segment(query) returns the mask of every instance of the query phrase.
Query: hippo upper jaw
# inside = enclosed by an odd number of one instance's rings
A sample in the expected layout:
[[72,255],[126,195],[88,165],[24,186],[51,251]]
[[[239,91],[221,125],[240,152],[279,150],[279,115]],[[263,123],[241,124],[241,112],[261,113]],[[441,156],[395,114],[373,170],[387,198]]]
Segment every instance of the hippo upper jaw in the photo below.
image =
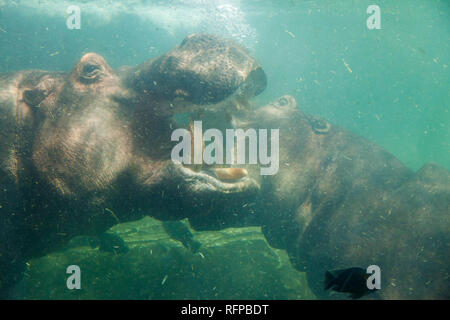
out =
[[147,100],[149,106],[154,100],[161,101],[167,101],[167,108],[169,113],[185,112],[200,107],[205,108],[222,108],[220,103],[233,96],[241,100],[250,98],[262,92],[267,84],[266,76],[258,62],[249,55],[245,49],[232,41],[208,34],[194,34],[185,38],[180,45],[160,57],[150,60],[135,68],[128,71],[125,81],[126,85],[141,97],[141,104]]

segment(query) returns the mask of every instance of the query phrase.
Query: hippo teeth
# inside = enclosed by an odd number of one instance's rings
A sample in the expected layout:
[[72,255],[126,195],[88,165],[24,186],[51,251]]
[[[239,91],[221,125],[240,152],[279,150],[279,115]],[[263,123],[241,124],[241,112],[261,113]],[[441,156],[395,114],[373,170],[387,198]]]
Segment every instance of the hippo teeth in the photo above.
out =
[[[197,172],[202,172],[207,174],[219,180],[224,181],[233,181],[241,179],[248,175],[248,171],[244,168],[228,168],[230,167],[216,168],[218,167],[212,168],[205,167],[202,165],[191,165],[190,169]],[[194,121],[202,121],[200,120],[195,120],[201,118],[201,112],[197,112],[196,117],[191,116],[187,129],[190,135],[191,141],[191,163],[194,163],[194,148],[196,135],[194,133]],[[205,143],[202,139],[201,146],[201,151],[203,155],[205,147]]]
[[239,180],[248,176],[248,171],[244,168],[229,168],[225,167],[221,168],[200,168],[197,166],[191,167],[193,166],[183,166],[186,168],[194,172],[202,174],[206,174],[211,177],[224,182],[233,182]]
[[214,171],[219,180],[238,180],[247,176],[248,175],[248,171],[244,168],[215,168]]

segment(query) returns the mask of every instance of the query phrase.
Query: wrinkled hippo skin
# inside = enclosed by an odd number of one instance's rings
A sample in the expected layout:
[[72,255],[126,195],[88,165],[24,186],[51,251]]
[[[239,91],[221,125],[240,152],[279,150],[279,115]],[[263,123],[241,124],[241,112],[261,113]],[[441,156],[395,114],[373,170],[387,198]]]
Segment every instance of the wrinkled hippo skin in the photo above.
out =
[[114,71],[99,54],[91,53],[84,55],[70,73],[32,70],[0,75],[0,291],[3,297],[20,277],[26,261],[60,247],[75,235],[86,234],[97,235],[117,223],[137,219],[148,213],[159,219],[179,219],[193,215],[198,211],[206,212],[232,204],[238,206],[257,192],[258,185],[247,177],[235,183],[225,183],[204,172],[196,172],[170,161],[171,134],[175,127],[172,117],[175,113],[200,108],[222,108],[220,103],[236,98],[248,98],[264,90],[266,83],[265,75],[258,63],[237,44],[214,36],[200,34],[187,37],[179,46],[162,56],[134,68],[124,68]]
[[392,155],[378,146],[355,134],[300,111],[293,97],[285,96],[268,105],[251,112],[243,112],[235,114],[234,126],[240,128],[280,129],[280,169],[276,175],[261,177],[258,166],[248,166],[249,176],[261,183],[261,191],[257,200],[236,211],[231,210],[226,216],[194,217],[190,219],[193,227],[201,229],[243,225],[260,225],[271,246],[287,250],[294,265],[299,269],[307,272],[309,285],[319,298],[347,298],[346,294],[324,292],[324,274],[326,270],[342,269],[355,266],[364,267],[375,264],[381,268],[381,290],[364,298],[403,299],[450,299],[449,278],[449,233],[450,175],[447,170],[435,164],[427,164],[415,174]]

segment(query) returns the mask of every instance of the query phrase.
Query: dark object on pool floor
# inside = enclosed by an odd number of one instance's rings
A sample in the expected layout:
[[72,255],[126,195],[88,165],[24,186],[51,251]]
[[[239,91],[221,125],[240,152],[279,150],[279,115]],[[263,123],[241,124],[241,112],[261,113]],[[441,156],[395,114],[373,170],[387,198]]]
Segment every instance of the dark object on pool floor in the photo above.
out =
[[180,221],[164,221],[162,224],[164,229],[171,238],[178,241],[182,243],[185,248],[190,249],[195,254],[202,244],[198,241],[194,239],[194,236],[189,229],[186,224]]
[[331,289],[338,292],[350,293],[350,297],[353,299],[358,299],[367,294],[376,291],[368,289],[367,284],[367,280],[370,274],[367,274],[365,269],[358,267],[353,267],[351,268],[338,270],[326,271],[325,274],[325,290]]
[[100,252],[108,252],[112,253],[117,254],[125,253],[129,251],[129,248],[124,240],[118,235],[113,233],[105,232],[100,235],[95,237],[91,237],[89,241],[92,248],[98,247]]

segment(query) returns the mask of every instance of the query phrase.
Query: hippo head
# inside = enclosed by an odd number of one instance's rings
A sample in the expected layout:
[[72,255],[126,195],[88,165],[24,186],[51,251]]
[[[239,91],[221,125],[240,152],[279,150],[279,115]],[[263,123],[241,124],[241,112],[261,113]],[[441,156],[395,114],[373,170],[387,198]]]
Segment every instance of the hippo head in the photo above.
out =
[[[124,222],[132,217],[147,213],[162,219],[177,219],[195,214],[199,211],[228,210],[239,206],[256,192],[259,184],[247,177],[231,182],[222,181],[208,170],[192,169],[172,162],[170,155],[175,143],[171,141],[171,133],[178,127],[173,115],[202,108],[215,109],[224,108],[228,101],[235,99],[248,99],[264,90],[267,78],[258,63],[242,48],[233,42],[209,35],[193,35],[186,38],[179,46],[160,57],[148,61],[134,68],[122,68],[116,71],[109,66],[103,57],[95,53],[85,54],[69,74],[34,71],[31,81],[22,82],[20,103],[18,110],[23,131],[22,147],[29,156],[23,164],[27,169],[20,174],[37,176],[41,187],[45,186],[68,204],[83,199],[90,219],[95,211],[105,213],[104,208],[116,212],[117,219]],[[84,207],[74,204],[77,210]]]
[[223,39],[212,35],[202,34],[194,34],[185,38],[179,46],[162,56],[149,61],[138,67],[130,75],[129,81],[134,89],[142,95],[174,102],[179,102],[183,101],[191,104],[202,105],[204,110],[205,105],[216,104],[231,97],[249,98],[262,92],[266,86],[266,76],[259,64],[250,56],[246,50],[232,41]]
[[[260,225],[269,243],[274,247],[287,249],[298,243],[294,240],[302,235],[312,217],[306,204],[304,210],[296,210],[308,196],[321,170],[320,164],[327,158],[321,147],[334,131],[333,127],[323,119],[306,114],[299,107],[295,98],[289,95],[284,95],[266,105],[250,110],[243,109],[233,112],[231,118],[231,126],[245,130],[252,129],[279,130],[279,171],[273,175],[263,176],[259,165],[245,165],[249,177],[257,182],[261,189],[255,202],[257,206],[247,206],[241,210],[239,216],[226,214],[221,216],[216,215],[199,220],[195,217],[190,218],[191,224],[195,229],[206,230],[223,226],[237,226],[241,224],[252,225]],[[223,123],[226,119],[220,119]]]

